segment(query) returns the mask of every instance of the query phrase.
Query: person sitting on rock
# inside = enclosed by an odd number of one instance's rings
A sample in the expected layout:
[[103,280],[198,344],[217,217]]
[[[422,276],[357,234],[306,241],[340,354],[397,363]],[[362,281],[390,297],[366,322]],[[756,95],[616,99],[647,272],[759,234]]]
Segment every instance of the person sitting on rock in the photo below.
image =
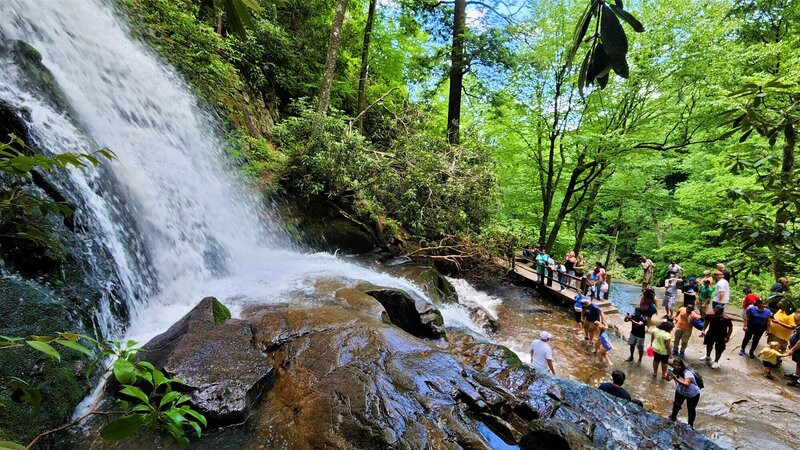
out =
[[611,375],[612,377],[612,383],[607,382],[599,384],[598,389],[611,395],[622,399],[630,401],[632,400],[630,395],[622,386],[626,378],[625,373],[619,370],[614,370]]
[[553,351],[549,344],[552,335],[546,331],[541,331],[539,339],[533,341],[530,348],[531,363],[536,371],[546,372],[549,371],[554,375],[555,373],[553,363]]

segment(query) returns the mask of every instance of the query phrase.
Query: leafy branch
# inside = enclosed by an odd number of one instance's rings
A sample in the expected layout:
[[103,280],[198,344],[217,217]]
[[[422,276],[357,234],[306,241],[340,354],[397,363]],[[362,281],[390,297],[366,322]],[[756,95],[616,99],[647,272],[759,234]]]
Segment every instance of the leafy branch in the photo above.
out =
[[[61,362],[61,355],[57,348],[68,348],[95,359],[86,372],[86,378],[91,376],[98,364],[112,360],[99,375],[103,383],[102,391],[89,411],[69,423],[41,433],[25,446],[7,441],[0,442],[0,448],[21,449],[29,450],[43,438],[77,425],[93,415],[120,415],[100,429],[100,436],[107,441],[117,441],[134,435],[143,427],[149,428],[161,435],[169,435],[181,446],[186,447],[189,443],[187,431],[194,431],[197,437],[202,436],[202,428],[207,426],[207,419],[188,404],[190,398],[177,390],[184,382],[177,378],[169,378],[147,361],[137,361],[136,356],[141,350],[133,340],[123,343],[112,340],[100,341],[85,335],[60,331],[53,336],[32,336],[28,338],[0,336],[0,350],[19,348],[30,348],[57,362]],[[14,392],[12,399],[30,405],[36,413],[40,410],[42,399],[37,389],[20,378],[11,376],[9,386]],[[110,411],[97,411],[110,386],[107,375],[113,375],[120,388],[115,394],[118,409]]]

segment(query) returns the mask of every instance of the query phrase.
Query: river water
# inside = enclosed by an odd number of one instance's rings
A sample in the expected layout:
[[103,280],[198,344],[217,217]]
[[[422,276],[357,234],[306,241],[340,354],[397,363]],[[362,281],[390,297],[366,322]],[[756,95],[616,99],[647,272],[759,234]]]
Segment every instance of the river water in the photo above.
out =
[[[627,377],[624,387],[633,397],[641,400],[647,410],[663,416],[671,414],[675,384],[651,377],[652,359],[645,356],[641,367],[625,361],[629,353],[627,343],[612,331],[612,367],[597,362],[591,345],[583,340],[583,334],[578,334],[571,310],[540,298],[534,290],[505,282],[490,285],[481,285],[478,289],[465,283],[455,283],[460,298],[490,305],[500,323],[499,333],[489,338],[514,350],[523,361],[530,361],[529,345],[544,330],[553,334],[554,364],[557,375],[581,381],[593,386],[610,380],[610,372],[616,368],[626,373]],[[800,390],[785,386],[782,378],[772,381],[760,377],[760,361],[738,357],[737,343],[741,341],[740,326],[735,323],[736,331],[722,359],[722,369],[712,370],[698,359],[705,354],[701,339],[696,335],[691,338],[686,359],[704,378],[705,388],[702,392],[696,422],[697,430],[714,439],[719,444],[727,448],[800,449],[800,437],[795,430],[799,420]],[[615,306],[632,309],[631,304],[641,292],[639,286],[616,283],[617,291],[610,293]],[[619,328],[621,335],[627,338],[630,326],[622,321],[624,314],[610,315],[608,321]],[[685,406],[679,415],[679,421],[686,421]],[[793,369],[794,364],[788,361],[783,365]]]

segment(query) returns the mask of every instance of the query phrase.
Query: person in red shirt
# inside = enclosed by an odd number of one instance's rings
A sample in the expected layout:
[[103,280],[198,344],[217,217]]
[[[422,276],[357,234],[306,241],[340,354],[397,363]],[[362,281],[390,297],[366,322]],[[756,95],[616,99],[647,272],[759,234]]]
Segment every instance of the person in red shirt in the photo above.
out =
[[748,307],[756,303],[756,301],[760,299],[757,295],[753,294],[749,286],[743,289],[745,296],[742,303],[742,315],[743,319],[746,318],[746,311]]

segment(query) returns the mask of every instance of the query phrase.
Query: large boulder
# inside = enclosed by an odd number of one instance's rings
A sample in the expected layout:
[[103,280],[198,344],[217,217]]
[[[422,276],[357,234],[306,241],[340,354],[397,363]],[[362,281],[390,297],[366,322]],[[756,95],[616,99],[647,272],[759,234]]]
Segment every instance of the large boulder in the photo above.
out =
[[425,265],[402,265],[393,272],[394,274],[405,278],[411,281],[422,289],[431,300],[437,305],[458,303],[458,296],[454,287],[438,270],[431,266]]
[[462,366],[453,355],[429,342],[418,339],[397,328],[353,311],[334,306],[302,309],[282,309],[268,308],[251,312],[257,347],[270,354],[277,369],[275,380],[246,426],[251,437],[247,447],[286,448],[491,448],[477,428],[478,417],[495,418],[499,421],[524,425],[537,415],[495,381]]
[[412,335],[424,338],[440,338],[445,336],[444,321],[440,311],[433,303],[419,296],[413,296],[404,290],[373,285],[368,283],[361,283],[355,287],[377,300],[384,308],[391,322]]
[[190,391],[191,403],[213,423],[220,425],[241,422],[246,416],[249,409],[259,396],[264,384],[273,371],[271,363],[253,344],[253,334],[251,326],[247,321],[230,319],[230,314],[225,306],[213,297],[207,297],[163,334],[157,336],[145,345],[142,357],[164,371],[168,376],[182,379]]

